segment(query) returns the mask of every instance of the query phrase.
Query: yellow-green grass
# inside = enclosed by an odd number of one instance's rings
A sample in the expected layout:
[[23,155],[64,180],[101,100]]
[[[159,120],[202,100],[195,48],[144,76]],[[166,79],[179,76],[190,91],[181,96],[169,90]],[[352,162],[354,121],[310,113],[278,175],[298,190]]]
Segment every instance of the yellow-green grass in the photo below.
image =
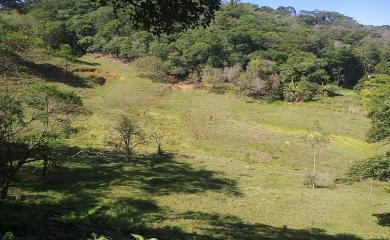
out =
[[[387,239],[390,235],[390,228],[379,218],[390,211],[390,195],[384,189],[387,185],[374,181],[370,204],[370,182],[353,183],[335,183],[337,178],[344,178],[347,168],[356,161],[370,157],[385,150],[378,146],[367,144],[364,137],[370,123],[358,106],[359,99],[353,90],[342,90],[343,96],[290,106],[281,102],[252,101],[232,95],[217,95],[201,89],[188,90],[172,89],[171,85],[153,82],[149,79],[141,78],[133,68],[110,58],[87,55],[80,60],[100,65],[85,67],[97,69],[96,73],[107,78],[105,85],[88,88],[63,87],[74,90],[83,97],[84,104],[91,114],[78,118],[76,124],[81,130],[70,139],[70,144],[78,148],[90,147],[105,148],[116,137],[114,127],[121,115],[127,115],[137,118],[141,123],[146,118],[154,120],[145,128],[156,129],[168,135],[163,142],[163,149],[170,154],[163,157],[153,156],[153,144],[136,149],[139,156],[129,163],[100,159],[86,160],[82,158],[67,164],[69,174],[75,178],[64,179],[55,187],[39,187],[38,183],[24,190],[42,202],[67,204],[69,198],[86,199],[86,208],[73,203],[76,207],[70,211],[63,210],[60,218],[62,222],[94,226],[93,230],[111,236],[115,239],[127,239],[129,233],[137,233],[161,239],[378,239]],[[330,143],[320,153],[317,170],[321,177],[318,189],[303,187],[304,174],[312,169],[312,150],[304,137],[311,132],[317,119],[324,131],[330,135]]]

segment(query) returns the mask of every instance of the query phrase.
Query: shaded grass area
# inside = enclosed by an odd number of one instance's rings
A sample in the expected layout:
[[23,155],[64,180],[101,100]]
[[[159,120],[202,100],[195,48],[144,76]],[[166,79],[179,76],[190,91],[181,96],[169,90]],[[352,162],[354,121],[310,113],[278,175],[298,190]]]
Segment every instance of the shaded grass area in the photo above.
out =
[[388,212],[384,213],[374,214],[373,216],[377,217],[378,223],[380,225],[390,227],[390,212]]
[[[87,233],[96,232],[118,239],[128,239],[129,234],[136,233],[146,236],[157,236],[161,239],[197,239],[202,240],[211,239],[215,240],[232,239],[284,239],[289,240],[298,239],[307,240],[311,239],[328,240],[336,239],[355,240],[362,239],[353,235],[345,234],[331,235],[322,229],[291,229],[286,227],[280,228],[262,224],[248,224],[238,217],[198,212],[188,212],[174,217],[199,222],[207,226],[203,234],[187,232],[178,227],[167,227],[153,228],[147,226],[147,222],[155,222],[162,221],[167,211],[159,208],[153,201],[147,200],[127,199],[111,203],[110,206],[94,207],[92,199],[79,197],[75,200],[74,196],[72,199],[64,200],[56,204],[2,204],[7,210],[19,214],[12,219],[8,216],[8,224],[12,226],[12,220],[17,223],[19,227],[7,227],[27,239],[86,239],[91,236]],[[54,217],[68,213],[71,211],[74,215],[69,219],[63,219]],[[127,212],[113,216],[104,213],[113,210],[120,212]],[[40,224],[31,223],[29,217],[34,214],[34,221],[38,221]],[[85,214],[80,217],[76,214]]]
[[25,57],[24,58],[20,57],[18,60],[17,70],[11,71],[8,76],[1,78],[0,84],[5,85],[9,84],[12,85],[19,83],[24,84],[29,84],[42,81],[56,83],[61,83],[73,88],[91,88],[105,83],[100,76],[100,80],[97,76],[91,75],[80,74],[76,71],[85,70],[94,70],[92,67],[100,65],[98,63],[94,63],[83,61],[79,59],[73,58],[68,59],[67,70],[65,67],[62,59],[54,57],[50,57],[50,61],[43,61],[38,58],[34,60],[33,58]]
[[[40,78],[49,82],[53,82],[62,83],[75,88],[90,88],[96,86],[96,84],[104,84],[104,82],[98,82],[96,77],[92,76],[84,77],[77,74],[69,70],[67,70],[62,67],[48,63],[36,63],[28,61],[25,61],[22,63],[25,67],[24,73],[30,75]],[[76,63],[85,64],[83,61],[78,60]],[[96,64],[92,64],[93,66]]]
[[[63,161],[67,163],[61,169],[52,170],[46,178],[41,179],[39,171],[34,171],[35,165],[24,169],[26,173],[35,172],[35,175],[24,174],[23,181],[18,183],[26,192],[22,201],[8,201],[0,202],[1,212],[0,232],[12,231],[19,237],[45,239],[85,239],[93,232],[124,238],[133,232],[142,232],[146,228],[145,224],[158,222],[165,217],[166,210],[159,206],[152,200],[119,197],[111,198],[110,189],[116,186],[125,186],[133,188],[148,194],[157,195],[196,193],[207,191],[213,191],[240,196],[235,182],[224,178],[220,173],[203,169],[195,169],[188,164],[177,162],[173,154],[155,155],[137,155],[127,162],[119,153],[102,151],[95,149],[86,149],[88,154],[77,155],[83,149],[75,148],[62,149]],[[69,160],[66,156],[76,156]],[[103,158],[95,157],[104,154]],[[162,237],[170,233],[162,233]],[[175,232],[170,234],[173,238]]]
[[[166,154],[161,156],[151,155],[141,155],[135,156],[129,161],[124,161],[121,156],[114,153],[104,152],[112,157],[104,161],[94,158],[101,151],[94,149],[88,149],[89,156],[78,156],[71,159],[61,170],[53,170],[43,180],[39,177],[39,172],[23,178],[25,182],[18,182],[27,191],[22,200],[0,202],[1,212],[0,232],[11,231],[23,239],[87,239],[91,233],[96,233],[111,236],[115,239],[127,239],[132,232],[149,236],[156,236],[160,239],[211,239],[215,240],[230,239],[325,239],[338,239],[359,240],[359,237],[346,234],[331,235],[322,229],[291,229],[286,226],[280,228],[258,223],[249,223],[237,216],[199,211],[186,211],[178,214],[172,209],[161,205],[147,196],[177,194],[198,194],[210,191],[229,196],[240,197],[241,193],[236,182],[227,179],[220,173],[202,169],[195,169],[189,165],[178,162],[173,154]],[[188,221],[205,227],[195,232],[186,230],[176,226],[157,225],[167,220],[172,221]],[[110,189],[119,186],[130,186],[142,192],[138,195],[117,197],[110,194]],[[81,149],[72,148],[63,150],[64,156],[75,155]],[[31,166],[24,171],[29,172],[35,167]]]

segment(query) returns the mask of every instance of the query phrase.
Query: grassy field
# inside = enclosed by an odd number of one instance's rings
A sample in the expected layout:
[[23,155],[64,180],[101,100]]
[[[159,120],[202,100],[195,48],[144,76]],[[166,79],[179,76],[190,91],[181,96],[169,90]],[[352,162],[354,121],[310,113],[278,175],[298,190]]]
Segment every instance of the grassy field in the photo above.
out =
[[[373,182],[372,203],[369,204],[370,182],[350,183],[335,183],[337,179],[343,179],[347,169],[353,162],[370,157],[385,149],[365,143],[365,134],[369,126],[369,122],[359,107],[357,94],[350,90],[342,90],[342,96],[293,106],[280,102],[252,101],[229,94],[221,95],[211,93],[203,89],[174,89],[171,85],[158,83],[139,77],[131,67],[110,58],[89,55],[84,57],[77,64],[85,76],[89,74],[104,76],[107,80],[104,85],[91,87],[71,84],[65,80],[59,85],[77,92],[84,100],[84,104],[91,114],[79,118],[76,123],[80,130],[70,140],[69,154],[76,153],[85,148],[91,148],[89,155],[77,155],[70,159],[61,172],[53,172],[43,182],[28,169],[24,172],[28,177],[23,184],[19,183],[25,197],[20,201],[8,202],[5,207],[12,211],[0,212],[2,229],[9,229],[26,236],[45,236],[58,239],[85,239],[93,232],[110,236],[114,239],[128,239],[131,233],[164,239],[331,239],[388,239],[390,235],[388,216],[390,211],[390,195],[385,190],[386,184]],[[114,127],[121,115],[128,115],[137,118],[149,131],[158,131],[166,135],[163,142],[165,156],[156,156],[153,144],[137,149],[137,155],[128,163],[114,157],[100,157],[92,152],[106,147],[115,137]],[[330,143],[321,151],[317,170],[321,176],[320,185],[317,189],[306,188],[302,185],[305,173],[311,170],[312,149],[304,137],[312,131],[316,120],[320,121],[323,131],[330,134]]]

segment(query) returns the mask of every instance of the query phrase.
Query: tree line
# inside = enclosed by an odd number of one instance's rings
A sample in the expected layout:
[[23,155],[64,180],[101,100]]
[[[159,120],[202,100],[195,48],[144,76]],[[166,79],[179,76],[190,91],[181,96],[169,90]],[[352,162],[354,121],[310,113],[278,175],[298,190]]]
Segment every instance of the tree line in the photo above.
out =
[[[2,17],[1,21],[20,32],[36,37],[45,45],[53,49],[60,49],[67,44],[76,52],[82,54],[88,52],[110,54],[127,61],[145,58],[144,72],[159,81],[192,81],[198,84],[207,78],[206,73],[213,74],[212,85],[220,85],[225,82],[233,84],[239,92],[254,97],[262,97],[292,101],[308,100],[321,91],[321,85],[334,84],[344,87],[353,87],[361,81],[374,74],[389,74],[390,49],[388,43],[389,27],[371,27],[361,25],[351,18],[338,13],[318,10],[299,12],[292,7],[280,7],[276,9],[237,2],[219,5],[217,1],[205,1],[204,9],[196,6],[184,6],[172,4],[162,7],[152,1],[149,6],[138,6],[137,1],[43,0],[27,2],[22,13],[9,12]],[[188,9],[187,15],[203,12],[202,21],[189,18],[183,22],[183,16],[175,16],[166,23],[166,14],[175,12],[178,8]],[[8,20],[18,18],[17,24]],[[204,27],[194,27],[200,25]]]

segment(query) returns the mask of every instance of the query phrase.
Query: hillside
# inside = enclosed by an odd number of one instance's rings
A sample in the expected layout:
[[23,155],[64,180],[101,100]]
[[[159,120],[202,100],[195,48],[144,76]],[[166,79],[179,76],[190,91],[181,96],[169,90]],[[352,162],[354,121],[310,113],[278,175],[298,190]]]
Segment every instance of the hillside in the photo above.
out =
[[[359,240],[390,239],[389,217],[390,211],[390,68],[389,27],[364,26],[341,13],[315,10],[298,12],[292,7],[272,8],[234,1],[222,4],[218,1],[209,1],[213,19],[203,27],[191,26],[196,18],[185,21],[180,12],[174,14],[175,19],[159,19],[159,9],[168,10],[155,0],[118,14],[116,0],[100,1],[98,5],[88,0],[38,0],[26,1],[0,0],[0,239],[98,239],[129,240],[135,234],[162,240],[277,240]],[[174,7],[183,8],[182,1],[172,1]],[[157,14],[150,22],[148,15]]]
[[[372,194],[372,205],[369,204],[369,183],[350,184],[334,182],[338,178],[344,178],[346,169],[355,161],[369,157],[375,152],[375,147],[366,143],[364,135],[368,127],[368,121],[359,111],[351,112],[347,109],[357,105],[358,98],[352,90],[342,90],[343,95],[330,101],[322,100],[315,103],[302,103],[298,106],[281,103],[254,102],[231,95],[219,95],[196,89],[178,89],[166,84],[154,83],[150,80],[139,77],[132,67],[107,57],[88,55],[81,59],[85,64],[70,65],[72,69],[104,76],[107,80],[104,85],[92,88],[74,87],[59,82],[61,87],[74,90],[84,99],[84,106],[92,112],[86,117],[82,117],[76,122],[82,129],[70,139],[71,146],[64,169],[60,172],[53,170],[44,182],[35,176],[30,176],[18,184],[25,200],[21,202],[7,203],[3,209],[12,209],[2,212],[1,229],[13,229],[17,234],[35,236],[47,235],[57,239],[88,237],[91,232],[111,236],[115,239],[126,239],[130,233],[139,233],[149,237],[157,236],[161,239],[361,239],[387,238],[389,232],[388,227],[380,225],[380,217],[389,209],[388,194],[383,190],[384,184],[375,183]],[[124,162],[110,155],[103,157],[93,153],[105,147],[115,134],[114,123],[121,114],[140,115],[139,119],[153,119],[147,128],[158,130],[168,135],[162,142],[166,155],[156,157],[154,144],[140,148],[130,162]],[[325,132],[330,132],[331,142],[321,153],[317,169],[321,177],[320,188],[315,190],[302,186],[304,175],[311,167],[312,152],[304,136],[312,131],[314,121],[319,119]],[[12,225],[16,220],[19,224],[18,229]],[[88,152],[79,152],[84,148],[89,148]],[[32,224],[29,216],[35,216]],[[23,174],[30,174],[28,169]]]

